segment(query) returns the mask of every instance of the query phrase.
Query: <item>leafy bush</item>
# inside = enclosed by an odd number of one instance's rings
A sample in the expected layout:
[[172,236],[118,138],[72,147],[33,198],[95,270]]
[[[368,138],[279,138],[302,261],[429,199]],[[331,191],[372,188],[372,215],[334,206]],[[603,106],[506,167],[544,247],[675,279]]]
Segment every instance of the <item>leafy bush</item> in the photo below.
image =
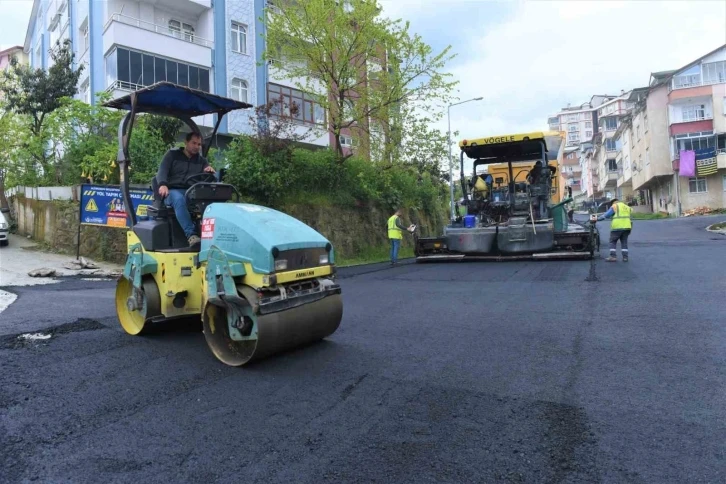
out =
[[347,206],[377,205],[387,210],[401,206],[433,213],[440,208],[447,192],[446,186],[427,172],[422,173],[413,166],[406,164],[377,164],[353,156],[341,164],[333,150],[326,149],[312,150],[301,148],[290,148],[265,157],[249,137],[241,136],[232,142],[222,155],[228,170],[226,181],[236,186],[248,201],[278,208],[291,203],[308,203]]

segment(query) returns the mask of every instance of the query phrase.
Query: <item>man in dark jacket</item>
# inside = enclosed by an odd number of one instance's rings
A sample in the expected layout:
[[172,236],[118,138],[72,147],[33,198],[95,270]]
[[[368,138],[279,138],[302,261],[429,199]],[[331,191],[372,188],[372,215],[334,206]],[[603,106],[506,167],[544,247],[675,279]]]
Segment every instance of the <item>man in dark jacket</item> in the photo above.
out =
[[184,191],[189,187],[185,181],[189,176],[206,172],[215,174],[215,171],[200,153],[202,142],[201,136],[196,133],[190,133],[186,135],[185,147],[172,149],[165,154],[156,176],[159,187],[159,195],[163,198],[166,205],[174,208],[176,216],[188,239],[190,246],[194,245],[200,242],[199,236],[195,234],[195,228],[188,209]]

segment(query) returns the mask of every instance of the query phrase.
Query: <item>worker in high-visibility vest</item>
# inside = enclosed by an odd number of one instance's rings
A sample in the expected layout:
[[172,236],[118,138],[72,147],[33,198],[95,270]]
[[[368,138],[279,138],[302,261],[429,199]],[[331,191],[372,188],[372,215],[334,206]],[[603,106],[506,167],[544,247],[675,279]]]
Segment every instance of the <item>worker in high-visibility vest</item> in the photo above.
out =
[[397,264],[398,253],[402,237],[403,231],[413,232],[413,224],[407,228],[403,226],[401,220],[403,210],[399,209],[387,220],[388,237],[390,241],[391,247],[390,257],[391,265]]
[[612,218],[610,236],[610,255],[605,261],[614,262],[617,260],[616,255],[616,250],[618,239],[621,244],[621,254],[623,262],[627,262],[629,254],[627,241],[632,229],[631,208],[626,204],[621,202],[617,199],[613,199],[609,210],[597,218],[601,221],[607,218]]

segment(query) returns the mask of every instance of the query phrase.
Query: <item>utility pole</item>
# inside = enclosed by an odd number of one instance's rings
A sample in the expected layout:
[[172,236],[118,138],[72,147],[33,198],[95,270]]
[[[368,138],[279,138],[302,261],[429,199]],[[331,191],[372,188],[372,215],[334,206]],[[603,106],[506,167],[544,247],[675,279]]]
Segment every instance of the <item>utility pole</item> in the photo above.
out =
[[451,107],[462,104],[474,101],[478,101],[483,99],[483,97],[479,97],[451,104],[447,107],[448,131],[449,159],[450,194],[450,218],[452,221],[455,219],[454,206],[454,195],[453,172],[453,159],[451,135],[450,110]]

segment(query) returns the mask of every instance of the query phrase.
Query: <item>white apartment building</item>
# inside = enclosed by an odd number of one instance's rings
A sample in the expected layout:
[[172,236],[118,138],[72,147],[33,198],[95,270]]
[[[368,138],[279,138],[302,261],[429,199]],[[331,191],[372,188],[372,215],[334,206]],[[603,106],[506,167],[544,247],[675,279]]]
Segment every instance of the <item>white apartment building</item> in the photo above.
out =
[[[624,190],[631,189],[634,197],[644,200],[653,211],[677,215],[696,207],[726,208],[726,44],[678,70],[653,73],[649,87],[634,91],[629,100],[636,103],[631,115],[623,120],[623,125],[615,135],[621,147],[622,174],[618,179],[618,186]],[[697,171],[696,176],[679,176],[681,150],[709,150],[715,151],[716,165],[706,173]]]

